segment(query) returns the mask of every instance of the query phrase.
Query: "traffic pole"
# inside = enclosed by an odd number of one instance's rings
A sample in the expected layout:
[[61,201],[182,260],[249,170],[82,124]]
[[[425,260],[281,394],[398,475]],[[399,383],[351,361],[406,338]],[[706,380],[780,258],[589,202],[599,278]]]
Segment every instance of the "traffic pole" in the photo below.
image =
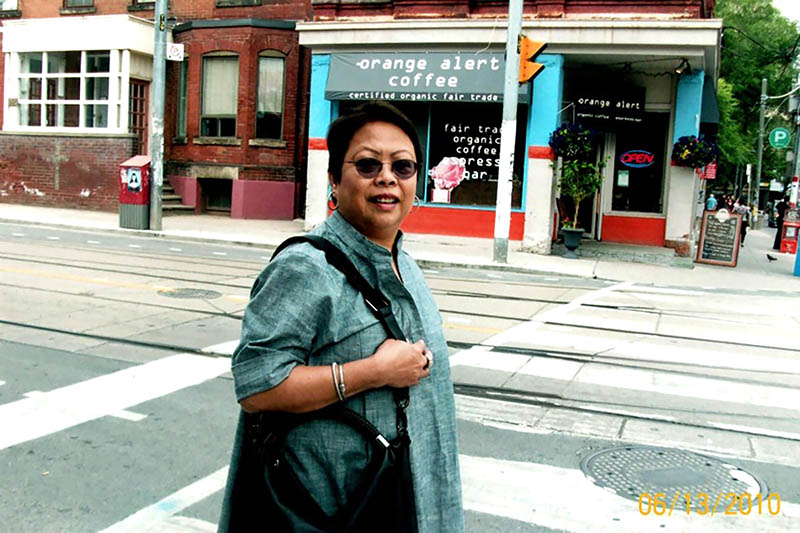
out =
[[754,180],[754,203],[757,210],[759,209],[759,193],[761,181],[762,164],[765,127],[765,108],[768,97],[767,96],[767,78],[762,78],[762,88],[760,100],[759,121],[759,134],[757,150],[757,163],[756,172]]
[[164,163],[164,125],[166,58],[167,0],[155,0],[155,16],[153,66],[153,99],[151,111],[150,143],[151,161],[150,229],[160,231],[162,227],[162,198]]
[[510,215],[512,191],[513,164],[515,155],[519,65],[519,36],[521,28],[523,0],[510,0],[509,7],[505,61],[505,71],[499,169],[497,189],[494,235],[493,261],[507,264],[510,226]]

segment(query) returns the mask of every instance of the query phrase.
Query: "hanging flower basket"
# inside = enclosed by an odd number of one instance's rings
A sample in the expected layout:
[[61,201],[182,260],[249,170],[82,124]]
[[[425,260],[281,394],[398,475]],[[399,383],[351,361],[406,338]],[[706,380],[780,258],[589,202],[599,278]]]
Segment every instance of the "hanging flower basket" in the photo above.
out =
[[564,160],[589,159],[594,155],[594,145],[593,143],[595,135],[593,131],[581,125],[570,123],[564,123],[551,133],[549,144],[553,150],[556,158],[561,156]]
[[690,167],[696,169],[704,167],[716,159],[718,152],[717,146],[714,142],[704,138],[692,135],[681,137],[674,143],[672,153],[672,160],[677,166]]

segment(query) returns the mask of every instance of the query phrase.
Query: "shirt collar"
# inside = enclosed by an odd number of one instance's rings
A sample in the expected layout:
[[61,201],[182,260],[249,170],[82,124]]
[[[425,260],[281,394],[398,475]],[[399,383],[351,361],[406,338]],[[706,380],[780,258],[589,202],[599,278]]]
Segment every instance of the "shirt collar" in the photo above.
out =
[[[342,243],[355,252],[369,260],[384,258],[391,255],[390,251],[370,240],[353,226],[337,211],[333,211],[332,215],[327,219],[325,224],[330,232],[337,236]],[[395,245],[398,255],[402,252],[403,233],[400,229],[395,240]]]

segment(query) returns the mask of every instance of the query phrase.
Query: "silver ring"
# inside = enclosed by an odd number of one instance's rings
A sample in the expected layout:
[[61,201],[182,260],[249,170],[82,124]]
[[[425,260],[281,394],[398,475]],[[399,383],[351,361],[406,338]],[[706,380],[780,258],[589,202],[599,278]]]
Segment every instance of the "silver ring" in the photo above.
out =
[[423,370],[425,370],[429,368],[432,363],[432,356],[427,352],[423,353],[423,354],[427,361],[425,365],[423,366]]

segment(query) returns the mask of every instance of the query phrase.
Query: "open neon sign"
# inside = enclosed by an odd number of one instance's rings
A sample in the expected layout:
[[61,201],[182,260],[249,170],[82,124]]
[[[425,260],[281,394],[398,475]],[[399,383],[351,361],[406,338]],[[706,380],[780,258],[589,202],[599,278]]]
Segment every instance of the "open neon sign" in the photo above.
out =
[[653,164],[655,157],[653,153],[643,150],[632,150],[624,153],[620,156],[620,161],[622,164],[632,168],[642,168],[647,167]]

